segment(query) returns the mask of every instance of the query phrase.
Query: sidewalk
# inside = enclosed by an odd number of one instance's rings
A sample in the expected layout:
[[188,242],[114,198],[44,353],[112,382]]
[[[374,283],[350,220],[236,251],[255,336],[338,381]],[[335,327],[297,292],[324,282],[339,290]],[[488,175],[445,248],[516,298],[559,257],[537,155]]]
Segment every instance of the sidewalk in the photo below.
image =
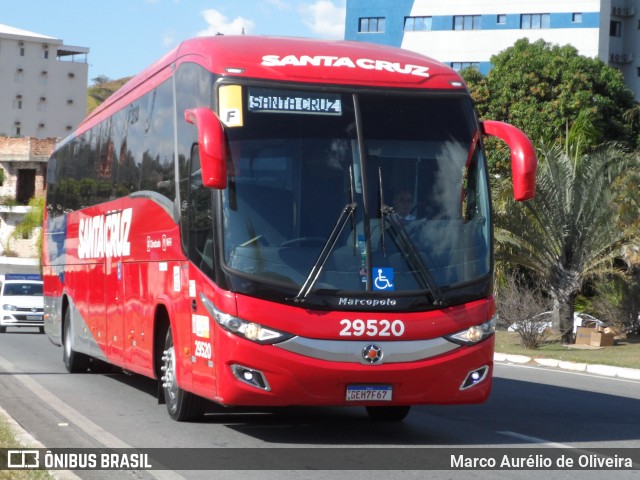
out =
[[636,369],[603,365],[594,365],[582,363],[571,362],[548,358],[536,358],[523,355],[514,355],[495,352],[494,355],[494,362],[499,363],[527,365],[554,368],[558,368],[574,372],[578,372],[630,380],[640,380],[640,369]]
[[[18,423],[13,418],[9,413],[0,406],[0,417],[4,418],[14,436],[17,444],[9,448],[24,449],[42,449],[46,448],[43,444],[38,441]],[[80,480],[80,477],[70,470],[49,470],[48,473],[54,480]]]

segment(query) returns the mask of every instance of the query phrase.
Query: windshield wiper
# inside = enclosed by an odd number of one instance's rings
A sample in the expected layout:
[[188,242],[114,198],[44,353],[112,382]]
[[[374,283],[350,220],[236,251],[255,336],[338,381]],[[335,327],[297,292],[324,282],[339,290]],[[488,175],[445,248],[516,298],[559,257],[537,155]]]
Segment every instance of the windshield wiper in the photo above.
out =
[[325,243],[320,254],[311,269],[302,287],[298,293],[293,299],[294,302],[304,302],[306,298],[319,278],[321,272],[336,244],[349,218],[353,216],[358,204],[354,202],[345,205],[331,233]]
[[383,187],[382,169],[380,165],[378,168],[378,206],[380,221],[381,243],[382,252],[386,257],[386,246],[385,235],[386,227],[385,220],[387,212],[383,213],[383,210],[386,205],[384,200]]
[[400,250],[415,273],[421,287],[428,290],[431,294],[434,305],[444,305],[444,298],[428,267],[425,263],[420,253],[406,231],[401,218],[397,213],[394,208],[385,204],[383,194],[383,181],[382,168],[378,167],[378,204],[381,227],[381,247],[384,255],[386,256],[386,244],[385,240],[386,222],[387,218],[395,233],[394,240]]
[[394,232],[393,239],[402,253],[406,258],[409,265],[413,270],[422,288],[429,290],[433,300],[433,305],[440,306],[445,304],[443,295],[424,260],[406,231],[401,219],[393,207],[382,204],[380,208],[381,219],[387,218]]

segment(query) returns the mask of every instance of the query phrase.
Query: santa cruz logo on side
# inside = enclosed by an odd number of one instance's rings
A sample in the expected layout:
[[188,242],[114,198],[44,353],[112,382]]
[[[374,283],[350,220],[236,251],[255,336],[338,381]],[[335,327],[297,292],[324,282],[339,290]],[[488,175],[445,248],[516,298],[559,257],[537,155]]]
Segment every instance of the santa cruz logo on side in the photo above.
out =
[[366,70],[387,71],[393,73],[403,74],[429,78],[429,67],[410,64],[403,64],[399,62],[392,62],[384,60],[379,60],[363,58],[352,59],[348,57],[326,56],[314,56],[300,55],[302,56],[289,55],[282,57],[278,55],[266,55],[262,57],[262,65],[271,67],[294,66],[302,66],[329,67],[336,68],[340,67],[353,68],[360,68]]
[[121,211],[110,212],[105,215],[98,215],[92,217],[82,218],[79,223],[78,240],[78,257],[81,259],[91,259],[117,257],[130,255],[130,245],[129,238],[132,216],[132,209],[128,208]]

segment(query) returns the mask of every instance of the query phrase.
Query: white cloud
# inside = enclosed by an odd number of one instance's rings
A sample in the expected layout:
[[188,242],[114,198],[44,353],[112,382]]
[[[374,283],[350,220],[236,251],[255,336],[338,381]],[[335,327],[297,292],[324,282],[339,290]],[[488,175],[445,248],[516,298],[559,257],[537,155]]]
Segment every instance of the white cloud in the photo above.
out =
[[244,30],[244,34],[250,34],[256,24],[253,21],[240,16],[231,20],[226,16],[217,10],[213,9],[208,9],[201,12],[201,15],[209,26],[205,29],[197,33],[198,36],[208,36],[220,33],[227,35],[242,34]]
[[344,38],[346,7],[345,0],[336,0],[335,2],[330,0],[315,0],[312,4],[301,7],[303,19],[303,23],[309,27],[314,33],[330,38]]

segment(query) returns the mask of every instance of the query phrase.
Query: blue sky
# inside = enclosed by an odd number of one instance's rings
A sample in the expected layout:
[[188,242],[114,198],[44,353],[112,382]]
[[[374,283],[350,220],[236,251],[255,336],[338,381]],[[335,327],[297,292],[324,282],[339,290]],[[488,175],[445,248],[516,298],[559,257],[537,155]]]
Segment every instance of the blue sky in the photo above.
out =
[[60,39],[67,45],[89,47],[89,81],[100,75],[115,79],[136,74],[185,39],[220,32],[226,34],[240,34],[243,28],[246,34],[296,36],[322,38],[344,38],[345,0],[103,0],[99,2],[94,0],[4,0],[0,16],[1,24]]

